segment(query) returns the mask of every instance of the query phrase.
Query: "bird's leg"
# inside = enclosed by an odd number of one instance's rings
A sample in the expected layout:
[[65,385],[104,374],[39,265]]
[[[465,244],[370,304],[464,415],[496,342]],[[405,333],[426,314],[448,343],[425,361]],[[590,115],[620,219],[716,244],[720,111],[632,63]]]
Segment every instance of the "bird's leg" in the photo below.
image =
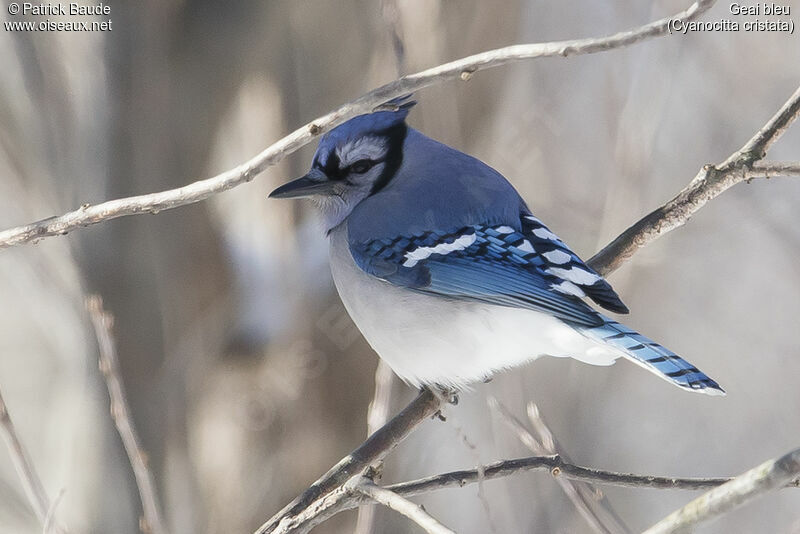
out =
[[364,471],[363,476],[376,483],[381,479],[384,466],[383,460],[381,460],[370,466]]
[[[442,401],[455,406],[459,401],[458,392],[456,389],[438,385],[433,385],[428,388],[433,392],[433,394]],[[433,415],[442,421],[446,421],[446,418],[440,409]]]

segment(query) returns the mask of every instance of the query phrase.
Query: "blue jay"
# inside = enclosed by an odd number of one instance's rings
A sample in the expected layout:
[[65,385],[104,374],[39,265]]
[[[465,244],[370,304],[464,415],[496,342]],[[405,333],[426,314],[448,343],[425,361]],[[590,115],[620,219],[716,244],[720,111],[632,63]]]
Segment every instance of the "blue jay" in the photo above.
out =
[[585,296],[612,312],[629,312],[611,286],[533,215],[520,195],[501,174],[477,159],[438,142],[407,126],[405,119],[414,102],[401,99],[392,101],[393,109],[355,117],[322,136],[309,173],[276,189],[270,198],[311,197],[320,209],[330,242],[330,263],[334,281],[344,306],[370,345],[404,381],[413,385],[460,389],[543,355],[574,358],[595,365],[610,365],[621,356],[686,390],[721,396],[725,393],[717,383],[676,354],[610,318],[600,314],[582,300]]

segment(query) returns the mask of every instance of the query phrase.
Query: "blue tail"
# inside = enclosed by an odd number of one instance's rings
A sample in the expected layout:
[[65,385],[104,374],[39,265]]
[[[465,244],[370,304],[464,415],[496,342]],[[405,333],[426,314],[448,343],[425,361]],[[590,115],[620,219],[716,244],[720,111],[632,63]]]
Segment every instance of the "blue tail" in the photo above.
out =
[[691,364],[669,350],[644,336],[617,322],[603,316],[604,324],[596,327],[583,327],[579,329],[584,335],[622,350],[629,360],[649,370],[664,379],[682,388],[693,391],[713,395],[725,395],[724,391],[717,383]]

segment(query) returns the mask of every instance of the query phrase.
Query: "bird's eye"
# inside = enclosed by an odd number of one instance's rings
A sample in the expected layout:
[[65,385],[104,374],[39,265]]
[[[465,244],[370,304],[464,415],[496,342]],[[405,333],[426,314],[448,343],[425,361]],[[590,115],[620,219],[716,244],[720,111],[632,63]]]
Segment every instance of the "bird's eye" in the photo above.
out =
[[359,174],[363,174],[373,167],[374,163],[373,161],[367,159],[363,159],[357,161],[351,165],[350,164],[349,170],[354,173]]

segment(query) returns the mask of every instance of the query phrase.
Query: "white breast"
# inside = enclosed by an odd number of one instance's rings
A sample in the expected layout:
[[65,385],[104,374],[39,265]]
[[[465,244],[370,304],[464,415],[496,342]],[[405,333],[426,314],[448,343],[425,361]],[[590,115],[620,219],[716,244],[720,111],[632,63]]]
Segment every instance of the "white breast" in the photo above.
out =
[[622,354],[608,346],[592,341],[552,316],[534,311],[431,296],[396,286],[365,273],[355,264],[349,250],[344,222],[330,233],[330,259],[333,278],[340,296],[349,314],[373,349],[390,365],[397,375],[414,386],[431,384],[459,388],[485,379],[500,370],[520,365],[543,355],[564,357],[568,356],[597,365],[609,365]]

